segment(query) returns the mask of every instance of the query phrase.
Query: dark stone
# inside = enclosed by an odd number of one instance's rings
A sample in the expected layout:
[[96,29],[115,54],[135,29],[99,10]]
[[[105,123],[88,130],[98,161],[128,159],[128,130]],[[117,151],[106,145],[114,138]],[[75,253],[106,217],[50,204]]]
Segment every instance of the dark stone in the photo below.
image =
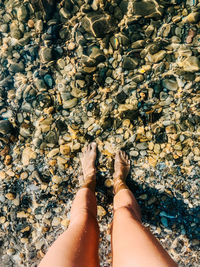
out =
[[85,30],[86,31],[91,33],[96,37],[103,37],[107,34],[111,32],[113,29],[113,22],[111,18],[108,14],[101,12],[90,12],[84,17],[82,21],[82,25]]
[[106,58],[102,50],[101,50],[96,46],[92,46],[94,47],[89,47],[88,49],[88,53],[86,53],[90,56],[84,56],[83,54],[82,60],[85,65],[89,67],[93,67],[98,65],[100,62],[104,62]]
[[47,19],[53,18],[52,17],[53,14],[56,10],[56,3],[59,1],[57,0],[31,0],[31,3],[33,7],[36,12],[39,11],[43,10],[44,18]]
[[12,133],[14,128],[13,127],[10,121],[8,120],[3,120],[1,121],[0,122],[0,133],[4,135],[9,134],[11,134]]
[[123,57],[123,62],[122,66],[125,70],[126,69],[130,70],[135,69],[138,64],[138,60],[136,59],[131,58],[126,56]]
[[164,128],[160,128],[158,133],[156,133],[155,138],[156,143],[159,143],[160,144],[168,142],[168,137],[167,136]]
[[24,66],[23,62],[18,62],[20,63],[12,63],[9,68],[10,71],[15,73],[24,72]]
[[127,110],[123,112],[122,111],[121,116],[122,120],[123,118],[127,119],[131,119],[129,120],[132,122],[137,119],[139,115],[139,111],[137,110]]
[[68,127],[67,127],[66,123],[60,120],[59,119],[56,123],[56,125],[59,131],[61,132],[66,131]]
[[123,91],[122,91],[116,95],[116,98],[117,102],[121,104],[125,103],[125,101],[127,97],[126,93]]
[[57,134],[53,131],[52,131],[48,132],[48,133],[45,137],[45,141],[48,143],[57,144],[58,142],[58,138]]
[[158,6],[160,5],[154,0],[142,0],[138,1],[134,1],[133,6],[133,11],[135,15],[139,15],[144,17],[147,18],[151,18],[160,19],[162,16],[163,10],[162,6]]
[[53,84],[54,83],[51,75],[47,74],[44,76],[44,80],[47,85],[51,88],[52,88]]

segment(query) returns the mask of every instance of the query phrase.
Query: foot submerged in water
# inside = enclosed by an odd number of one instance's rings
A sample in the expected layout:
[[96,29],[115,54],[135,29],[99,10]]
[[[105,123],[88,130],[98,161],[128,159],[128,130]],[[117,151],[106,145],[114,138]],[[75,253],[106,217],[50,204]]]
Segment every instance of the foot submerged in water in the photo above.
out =
[[115,157],[114,172],[113,176],[114,180],[114,192],[115,194],[121,190],[122,189],[128,189],[127,185],[126,184],[126,179],[128,174],[130,170],[130,161],[128,158],[128,157],[125,152],[120,150],[116,153]]
[[97,149],[96,143],[93,142],[85,147],[82,154],[81,159],[80,157],[82,167],[83,175],[83,183],[82,187],[87,187],[93,190],[95,190],[96,180],[96,169],[95,165],[96,155],[96,147]]

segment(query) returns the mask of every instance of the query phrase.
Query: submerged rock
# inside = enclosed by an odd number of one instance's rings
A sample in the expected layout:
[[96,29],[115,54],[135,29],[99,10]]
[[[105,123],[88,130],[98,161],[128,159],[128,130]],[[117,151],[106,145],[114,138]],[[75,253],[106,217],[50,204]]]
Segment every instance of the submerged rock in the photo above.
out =
[[163,87],[164,87],[169,90],[174,91],[176,91],[178,89],[178,85],[176,81],[177,80],[168,79],[164,79],[162,82]]
[[46,63],[52,60],[52,49],[47,47],[42,47],[40,51],[40,56],[42,63]]
[[196,72],[200,70],[200,62],[198,58],[194,56],[192,56],[187,58],[181,62],[178,63],[180,67],[182,67],[184,71],[189,72]]
[[84,17],[82,21],[82,25],[87,32],[91,32],[95,37],[102,37],[107,34],[111,32],[113,29],[113,22],[110,15],[100,12],[92,12],[90,13],[89,13]]
[[124,69],[126,69],[130,70],[135,69],[138,64],[138,60],[136,59],[134,59],[130,57],[125,56],[123,59],[123,65],[122,65]]
[[4,135],[5,134],[9,134],[13,132],[13,127],[10,121],[8,120],[4,120],[0,121],[0,133]]
[[139,1],[135,0],[133,3],[133,13],[136,15],[145,16],[143,17],[149,18],[153,18],[160,19],[162,17],[163,9],[157,2],[158,1],[152,0],[143,0]]

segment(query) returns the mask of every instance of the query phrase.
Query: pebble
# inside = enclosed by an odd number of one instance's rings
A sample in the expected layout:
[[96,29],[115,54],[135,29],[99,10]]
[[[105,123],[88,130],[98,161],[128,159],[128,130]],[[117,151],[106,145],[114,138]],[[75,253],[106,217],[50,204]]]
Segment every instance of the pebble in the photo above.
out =
[[22,6],[18,8],[17,11],[17,16],[18,20],[23,22],[26,21],[28,13],[26,7],[27,6]]
[[52,182],[55,182],[53,183],[58,184],[62,182],[62,178],[60,176],[56,175],[55,174],[52,178]]
[[63,104],[63,108],[66,109],[70,109],[76,106],[78,101],[77,102],[77,98],[72,98],[72,99],[64,101]]
[[69,43],[67,48],[69,49],[67,50],[71,50],[70,51],[75,49],[76,45],[74,42],[71,42]]
[[12,133],[13,129],[13,127],[10,121],[8,120],[1,120],[0,123],[0,133],[4,135],[6,135]]
[[190,56],[192,57],[189,57],[185,59],[181,62],[180,61],[179,66],[183,68],[184,71],[191,72],[198,72],[200,69],[200,62],[198,58],[194,56]]
[[113,180],[111,179],[106,179],[104,183],[106,187],[110,188],[111,187],[113,186]]
[[161,217],[161,222],[164,227],[168,227],[168,222],[167,218],[163,217]]
[[52,60],[52,49],[47,47],[42,47],[40,50],[40,58],[42,63],[46,63]]
[[186,19],[189,23],[196,23],[200,20],[200,16],[199,12],[193,12],[189,14]]
[[60,148],[55,148],[51,150],[47,155],[48,158],[51,158],[58,154],[60,150],[58,149]]
[[138,63],[137,59],[135,59],[128,57],[124,57],[123,60],[123,65],[122,65],[124,69],[126,69],[130,70],[135,69],[138,64]]
[[164,59],[166,55],[166,51],[164,50],[160,50],[160,51],[152,55],[150,54],[149,53],[146,57],[146,61],[148,61],[152,63],[157,63]]
[[168,79],[164,79],[162,82],[163,87],[169,90],[173,91],[177,91],[178,87],[178,85],[176,81],[177,80]]
[[0,178],[1,180],[5,179],[6,175],[4,171],[0,171]]
[[6,198],[10,200],[14,200],[15,199],[15,195],[11,193],[7,193],[5,196]]
[[97,215],[100,217],[102,217],[106,215],[106,211],[102,206],[98,205],[97,208]]
[[35,152],[29,147],[28,147],[24,149],[22,153],[22,157],[21,160],[23,165],[25,166],[29,165],[30,160],[32,159],[36,159],[37,156]]
[[139,155],[138,151],[131,151],[130,150],[129,155],[133,157],[137,157]]
[[52,226],[56,226],[60,225],[61,222],[61,218],[55,217],[54,217],[52,221]]
[[60,147],[60,153],[64,155],[69,155],[71,150],[70,146],[66,144],[62,145]]

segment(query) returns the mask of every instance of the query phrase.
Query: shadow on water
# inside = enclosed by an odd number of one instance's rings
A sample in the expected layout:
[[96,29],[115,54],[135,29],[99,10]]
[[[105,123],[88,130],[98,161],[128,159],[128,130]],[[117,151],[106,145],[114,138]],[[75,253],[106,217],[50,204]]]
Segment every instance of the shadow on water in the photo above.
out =
[[[190,208],[181,198],[179,199],[164,192],[160,192],[156,189],[150,187],[146,184],[141,185],[134,181],[129,177],[127,179],[127,184],[129,188],[134,194],[140,206],[142,214],[142,218],[143,222],[158,227],[162,225],[165,229],[172,230],[177,233],[177,236],[181,234],[185,235],[189,240],[199,240],[200,236],[200,205],[194,208]],[[105,178],[98,174],[97,177],[97,190],[103,198],[101,196],[101,203],[112,203],[113,197],[112,189],[105,188],[104,184]],[[141,195],[145,195],[145,200],[140,198]]]

